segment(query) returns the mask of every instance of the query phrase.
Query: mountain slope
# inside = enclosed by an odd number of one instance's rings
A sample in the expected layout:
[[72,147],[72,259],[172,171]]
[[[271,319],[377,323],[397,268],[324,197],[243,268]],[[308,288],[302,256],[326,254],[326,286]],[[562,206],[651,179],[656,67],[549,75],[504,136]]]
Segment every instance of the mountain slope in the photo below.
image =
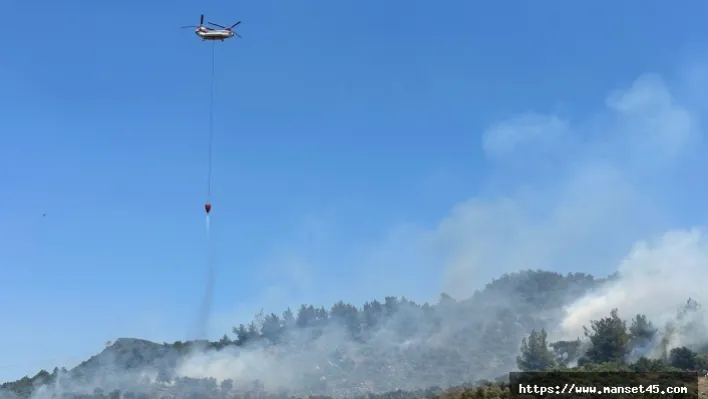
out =
[[[297,312],[287,310],[280,316],[271,313],[251,323],[234,328],[235,339],[225,338],[218,342],[198,342],[163,344],[124,337],[65,374],[57,371],[5,384],[5,388],[26,396],[35,384],[51,382],[65,391],[92,392],[97,386],[107,391],[117,389],[143,391],[156,389],[156,382],[172,387],[195,383],[191,378],[213,377],[237,389],[251,389],[255,386],[271,392],[287,391],[292,394],[323,394],[342,395],[457,385],[500,376],[515,368],[515,360],[521,339],[532,330],[554,325],[560,316],[562,306],[604,281],[585,274],[563,275],[541,271],[528,271],[500,277],[467,300],[456,301],[443,293],[438,303],[420,305],[402,298],[386,297],[383,302],[372,301],[359,308],[339,301],[328,310],[304,304]],[[206,380],[201,383],[207,391],[216,387],[217,380]]]

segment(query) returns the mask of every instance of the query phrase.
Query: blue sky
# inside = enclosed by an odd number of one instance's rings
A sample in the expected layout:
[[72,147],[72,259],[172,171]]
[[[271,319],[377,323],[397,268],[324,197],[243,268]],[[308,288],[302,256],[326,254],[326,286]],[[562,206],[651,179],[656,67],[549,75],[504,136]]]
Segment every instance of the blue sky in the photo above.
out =
[[[0,319],[5,323],[0,336],[0,380],[15,379],[44,367],[71,365],[100,350],[105,341],[128,335],[168,341],[188,338],[194,326],[206,276],[206,238],[203,205],[206,199],[207,133],[211,46],[180,26],[198,23],[199,14],[225,26],[241,19],[240,38],[216,44],[216,88],[212,231],[217,270],[212,336],[218,336],[262,308],[275,311],[304,302],[327,305],[339,298],[357,303],[388,294],[428,300],[444,289],[461,295],[516,264],[513,259],[473,275],[448,272],[466,261],[475,239],[459,231],[494,237],[517,237],[520,247],[538,247],[539,223],[578,242],[548,249],[558,270],[613,271],[616,265],[557,263],[580,256],[573,248],[581,241],[607,249],[606,242],[556,228],[577,219],[567,204],[619,202],[599,194],[614,184],[629,188],[619,215],[634,217],[615,241],[612,226],[595,226],[592,233],[618,244],[605,258],[613,259],[644,232],[693,223],[705,216],[691,213],[704,198],[651,187],[696,188],[689,180],[703,177],[692,157],[667,156],[674,170],[661,163],[647,173],[643,156],[656,162],[655,146],[635,158],[620,154],[624,140],[605,147],[597,124],[622,130],[625,120],[605,113],[607,106],[621,113],[629,107],[605,102],[612,90],[628,90],[624,98],[650,91],[659,110],[682,120],[662,93],[674,86],[693,113],[702,114],[700,92],[687,82],[701,82],[706,37],[706,3],[690,0],[679,5],[656,1],[593,2],[593,6],[561,1],[435,2],[410,1],[206,2],[141,3],[133,0],[101,2],[6,1],[5,39],[0,44],[4,62],[0,64],[0,270]],[[531,124],[530,134],[572,131],[580,135],[566,148],[515,139],[521,147],[490,138],[497,131],[520,131]],[[591,159],[612,159],[623,183],[588,172]],[[454,219],[469,210],[469,201],[486,204],[461,220],[488,220],[469,229]],[[650,210],[639,212],[637,194],[655,194]],[[505,224],[517,215],[528,222],[522,229]],[[596,199],[573,189],[598,186]],[[647,72],[661,74],[659,78],[632,83]],[[433,241],[437,249],[421,254],[417,250]],[[597,253],[597,247],[583,244],[583,253]],[[620,115],[635,125],[637,113]],[[450,286],[450,280],[463,281],[464,288]],[[582,128],[568,127],[578,119]]]

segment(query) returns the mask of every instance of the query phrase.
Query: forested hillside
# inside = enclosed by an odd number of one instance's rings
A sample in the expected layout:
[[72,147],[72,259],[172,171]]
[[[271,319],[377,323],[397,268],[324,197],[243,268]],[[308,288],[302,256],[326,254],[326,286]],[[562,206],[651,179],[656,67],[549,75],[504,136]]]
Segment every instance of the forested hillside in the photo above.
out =
[[[467,386],[486,379],[499,382],[482,388],[486,397],[507,397],[508,391],[504,381],[508,372],[515,370],[546,370],[575,367],[581,370],[612,369],[639,370],[690,369],[708,368],[703,347],[671,347],[671,336],[692,328],[686,316],[700,311],[700,305],[690,300],[682,307],[673,325],[657,326],[640,314],[631,320],[622,320],[616,311],[588,325],[585,336],[573,341],[549,342],[546,330],[558,324],[564,306],[607,281],[584,274],[563,275],[541,271],[529,271],[502,276],[468,299],[459,302],[443,293],[436,304],[418,304],[403,298],[387,297],[381,302],[374,300],[359,307],[340,302],[327,309],[304,304],[297,310],[286,309],[282,314],[260,314],[248,325],[239,325],[217,342],[181,342],[159,344],[137,339],[119,339],[100,353],[71,370],[40,371],[37,375],[1,385],[4,394],[23,397],[50,397],[55,394],[105,398],[162,397],[218,398],[307,395],[351,396],[389,392],[396,397],[459,396]],[[461,387],[444,392],[440,388]]]

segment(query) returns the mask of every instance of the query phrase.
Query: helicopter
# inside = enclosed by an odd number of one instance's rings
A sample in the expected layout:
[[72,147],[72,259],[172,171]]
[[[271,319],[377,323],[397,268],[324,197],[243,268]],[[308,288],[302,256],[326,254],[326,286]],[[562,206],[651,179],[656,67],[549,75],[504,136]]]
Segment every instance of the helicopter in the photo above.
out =
[[240,38],[242,37],[237,33],[232,31],[234,27],[241,23],[241,21],[236,22],[236,23],[229,27],[227,27],[217,24],[210,22],[206,22],[209,24],[217,27],[222,29],[217,29],[209,28],[204,26],[204,15],[202,14],[200,18],[200,24],[196,26],[184,26],[181,28],[195,28],[195,34],[202,38],[203,41],[208,40],[218,40],[223,41],[230,38],[236,36]]

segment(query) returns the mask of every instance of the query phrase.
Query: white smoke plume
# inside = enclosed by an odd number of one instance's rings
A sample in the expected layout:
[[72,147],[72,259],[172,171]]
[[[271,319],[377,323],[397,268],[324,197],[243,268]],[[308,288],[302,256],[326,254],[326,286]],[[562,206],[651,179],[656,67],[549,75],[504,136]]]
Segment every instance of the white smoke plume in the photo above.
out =
[[638,242],[619,267],[619,278],[602,289],[574,303],[567,308],[567,316],[561,324],[563,331],[571,336],[582,336],[582,326],[587,324],[587,320],[597,320],[608,315],[611,309],[618,308],[624,317],[630,318],[638,314],[645,314],[651,320],[658,324],[663,325],[675,319],[679,308],[690,297],[701,303],[708,299],[708,295],[699,283],[708,277],[708,239],[699,229],[670,231],[651,242]]

